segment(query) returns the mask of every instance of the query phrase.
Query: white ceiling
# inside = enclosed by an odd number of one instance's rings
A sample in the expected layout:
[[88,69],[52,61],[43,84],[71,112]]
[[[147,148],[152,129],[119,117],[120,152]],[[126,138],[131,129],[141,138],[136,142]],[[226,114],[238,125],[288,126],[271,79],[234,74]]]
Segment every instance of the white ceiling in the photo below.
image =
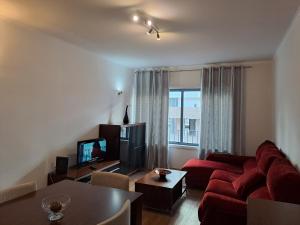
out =
[[[94,51],[107,59],[129,67],[170,66],[203,64],[207,63],[265,59],[271,58],[284,35],[291,21],[297,10],[300,0],[0,0],[0,16],[14,21],[23,25],[33,27],[75,44]],[[150,16],[161,30],[161,40],[157,41],[155,37],[145,35],[145,27],[135,24],[131,20],[132,14],[138,11]]]

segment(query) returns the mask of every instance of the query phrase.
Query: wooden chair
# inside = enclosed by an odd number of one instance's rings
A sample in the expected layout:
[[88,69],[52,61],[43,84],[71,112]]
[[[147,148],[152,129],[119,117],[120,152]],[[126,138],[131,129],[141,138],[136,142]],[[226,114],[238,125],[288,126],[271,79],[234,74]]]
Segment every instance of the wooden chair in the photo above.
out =
[[106,220],[98,224],[99,225],[130,225],[130,202],[128,199],[123,205],[119,211],[114,215]]
[[36,183],[34,182],[29,182],[27,183],[26,183],[14,186],[10,188],[0,191],[0,203],[3,203],[17,198],[36,191]]
[[92,185],[96,185],[110,187],[115,188],[122,189],[126,191],[129,191],[129,177],[125,175],[115,173],[105,172],[93,172],[91,176],[91,183]]

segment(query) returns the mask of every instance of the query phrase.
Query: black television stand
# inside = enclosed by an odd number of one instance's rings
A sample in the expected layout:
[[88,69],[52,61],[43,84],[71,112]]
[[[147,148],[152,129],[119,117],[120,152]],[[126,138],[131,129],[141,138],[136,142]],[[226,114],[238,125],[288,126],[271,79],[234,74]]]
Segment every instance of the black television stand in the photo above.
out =
[[88,167],[92,170],[97,170],[97,166],[93,165],[91,165]]
[[120,160],[116,160],[112,161],[103,161],[95,163],[92,165],[88,165],[81,167],[74,166],[69,168],[67,173],[65,174],[56,174],[56,171],[48,173],[48,185],[50,185],[66,179],[71,180],[83,182],[89,182],[92,172],[97,171],[104,171],[113,172],[114,168],[120,164]]

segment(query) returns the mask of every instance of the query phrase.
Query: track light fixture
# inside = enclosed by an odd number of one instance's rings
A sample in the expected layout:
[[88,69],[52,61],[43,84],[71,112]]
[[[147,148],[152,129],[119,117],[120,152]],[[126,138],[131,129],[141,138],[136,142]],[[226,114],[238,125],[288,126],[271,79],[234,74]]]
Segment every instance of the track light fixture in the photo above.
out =
[[148,32],[147,30],[147,35],[151,35],[153,31],[153,28],[150,28]]
[[133,19],[134,22],[138,22],[139,20],[139,16],[137,15],[133,15],[132,19]]
[[148,19],[147,22],[147,26],[151,27],[152,25],[152,21]]
[[160,40],[160,36],[158,31],[157,34],[157,40]]
[[137,23],[138,21],[139,23],[140,20],[144,22],[142,24],[149,29],[146,33],[148,35],[155,34],[156,32],[156,36],[157,40],[160,40],[160,36],[159,29],[152,21],[151,19],[140,16],[141,15],[134,14],[132,17],[133,22]]

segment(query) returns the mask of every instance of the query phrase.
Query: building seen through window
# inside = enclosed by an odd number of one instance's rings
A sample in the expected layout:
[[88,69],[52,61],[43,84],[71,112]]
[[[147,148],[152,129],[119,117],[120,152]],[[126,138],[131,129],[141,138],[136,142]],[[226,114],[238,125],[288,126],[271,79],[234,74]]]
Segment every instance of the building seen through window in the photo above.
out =
[[169,137],[169,143],[173,144],[192,145],[199,145],[200,134],[199,136],[200,128],[201,102],[201,93],[199,89],[177,89],[175,90],[170,90],[169,97],[169,117],[168,121]]

